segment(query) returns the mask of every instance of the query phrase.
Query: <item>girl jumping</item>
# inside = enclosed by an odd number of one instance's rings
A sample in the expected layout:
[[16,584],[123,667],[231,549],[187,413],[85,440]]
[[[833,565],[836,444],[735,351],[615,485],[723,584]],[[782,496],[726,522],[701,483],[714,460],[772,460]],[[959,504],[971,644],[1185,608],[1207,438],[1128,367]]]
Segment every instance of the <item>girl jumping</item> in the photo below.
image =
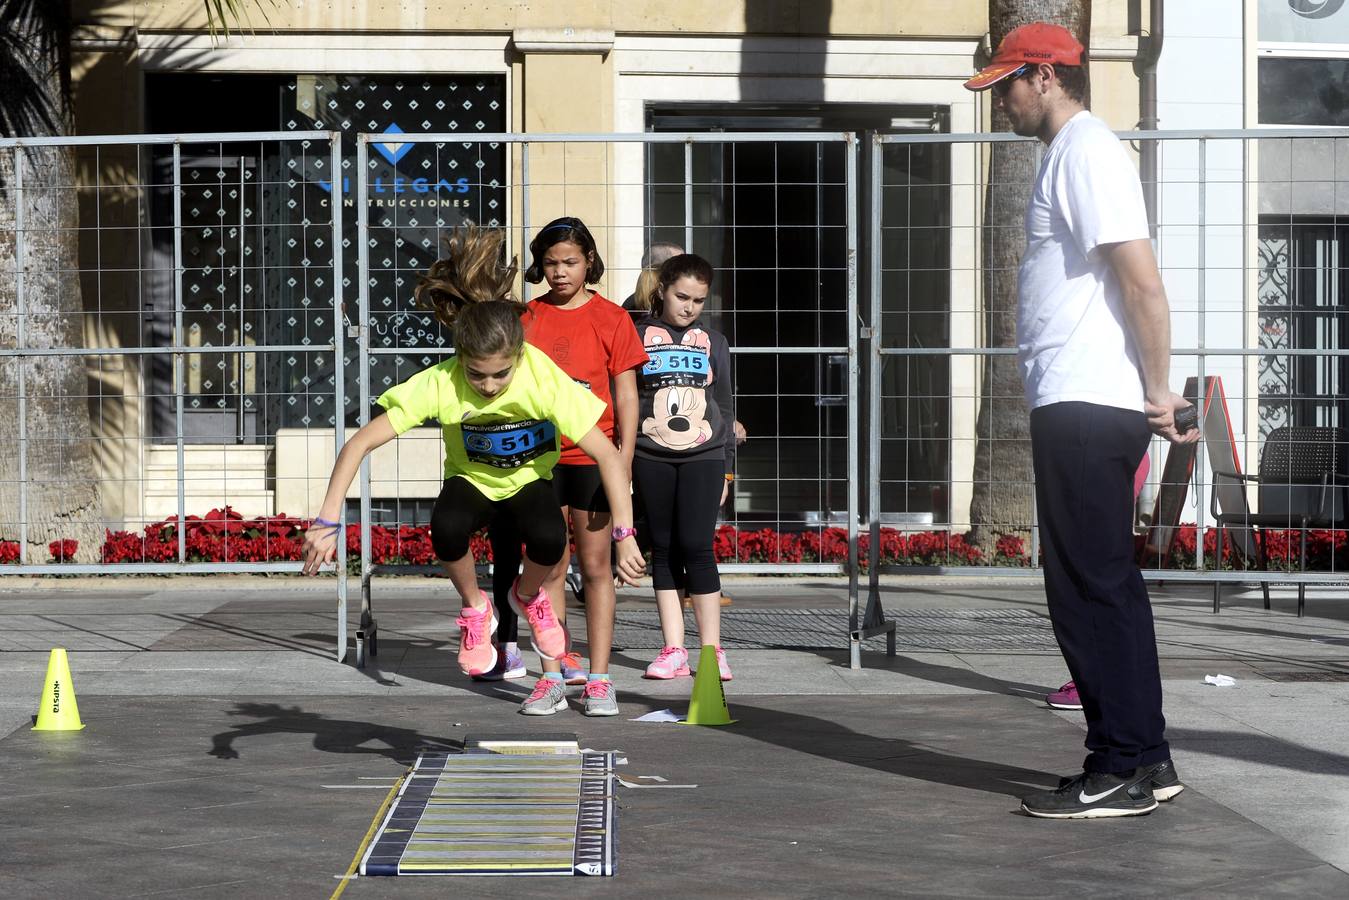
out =
[[557,432],[570,439],[596,462],[613,517],[619,574],[630,585],[643,574],[643,561],[632,535],[628,472],[617,450],[598,426],[605,404],[573,381],[542,352],[525,343],[520,318],[523,306],[509,295],[517,267],[502,265],[504,232],[467,227],[451,236],[446,257],[437,261],[416,288],[417,300],[454,331],[455,357],[420,372],[386,392],[377,401],[385,410],[346,442],[335,463],[323,504],[303,542],[304,573],[313,574],[335,557],[339,515],[348,488],[364,456],[397,436],[434,418],[440,422],[445,445],[444,484],[431,516],[432,543],[461,597],[458,664],[467,675],[488,673],[498,662],[493,637],[497,620],[490,599],[479,588],[468,538],[493,518],[511,522],[525,543],[524,568],[510,592],[515,609],[529,624],[536,649],[551,658],[568,651],[568,635],[554,614],[544,581],[566,550],[566,528],[548,480],[560,455]]
[[720,644],[720,580],[712,548],[717,516],[733,477],[735,444],[729,346],[722,335],[698,324],[713,277],[711,264],[695,254],[681,254],[662,263],[649,315],[636,324],[650,360],[643,369],[640,385],[641,417],[633,470],[636,488],[643,504],[652,547],[652,575],[665,646],[644,673],[647,678],[668,679],[689,674],[679,593],[685,589],[693,605],[702,644],[714,644],[722,681],[732,677]]

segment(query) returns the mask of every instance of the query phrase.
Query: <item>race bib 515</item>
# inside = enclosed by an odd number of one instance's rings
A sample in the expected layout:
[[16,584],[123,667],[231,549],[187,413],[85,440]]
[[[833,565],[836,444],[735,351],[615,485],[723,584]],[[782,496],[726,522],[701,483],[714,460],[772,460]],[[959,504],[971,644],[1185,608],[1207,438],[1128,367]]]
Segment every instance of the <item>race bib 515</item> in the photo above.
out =
[[707,351],[700,347],[685,345],[663,345],[646,348],[649,359],[642,371],[645,382],[649,385],[662,386],[678,385],[685,386],[703,386],[707,383],[710,366]]

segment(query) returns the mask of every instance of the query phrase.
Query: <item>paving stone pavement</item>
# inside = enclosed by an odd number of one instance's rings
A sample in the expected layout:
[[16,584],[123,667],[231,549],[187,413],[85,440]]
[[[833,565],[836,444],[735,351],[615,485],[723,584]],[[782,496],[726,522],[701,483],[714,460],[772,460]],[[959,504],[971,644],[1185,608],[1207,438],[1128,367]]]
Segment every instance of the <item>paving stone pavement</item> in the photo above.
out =
[[[900,631],[897,657],[870,643],[861,671],[846,667],[846,584],[829,578],[730,580],[725,642],[737,677],[725,687],[737,725],[723,729],[691,729],[629,721],[645,711],[684,706],[690,682],[645,682],[638,675],[661,643],[652,606],[638,590],[622,593],[614,674],[624,715],[612,720],[585,720],[575,709],[537,722],[514,713],[527,683],[471,684],[454,669],[449,585],[438,580],[384,579],[375,584],[381,651],[365,671],[334,661],[335,610],[331,582],[269,579],[0,580],[0,779],[0,897],[311,896],[334,892],[385,793],[421,747],[456,747],[467,733],[575,731],[587,746],[625,751],[631,776],[656,775],[697,788],[621,790],[619,876],[558,885],[503,879],[357,879],[345,883],[345,897],[419,897],[461,890],[488,897],[558,889],[620,897],[674,891],[692,897],[937,896],[1349,896],[1349,607],[1342,592],[1312,591],[1307,619],[1293,617],[1289,595],[1277,592],[1274,611],[1236,590],[1216,617],[1202,588],[1153,590],[1170,738],[1187,791],[1149,817],[1105,822],[1043,822],[1016,814],[1016,798],[1078,767],[1083,752],[1080,715],[1046,709],[1041,696],[1067,678],[1047,626],[1039,584],[1028,580],[886,578],[883,598]],[[46,735],[29,730],[50,647],[68,647],[85,731]],[[1233,688],[1205,686],[1202,676],[1222,672],[1238,679]]]

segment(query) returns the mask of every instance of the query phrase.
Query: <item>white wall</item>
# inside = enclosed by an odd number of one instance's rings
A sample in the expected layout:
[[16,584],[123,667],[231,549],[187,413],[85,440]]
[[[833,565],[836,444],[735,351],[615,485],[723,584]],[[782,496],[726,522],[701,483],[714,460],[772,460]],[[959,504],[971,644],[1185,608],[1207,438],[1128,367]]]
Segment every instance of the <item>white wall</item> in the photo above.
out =
[[[1247,258],[1245,179],[1245,151],[1241,141],[1206,141],[1202,154],[1199,141],[1164,141],[1159,154],[1159,214],[1158,255],[1172,310],[1172,343],[1174,348],[1241,348],[1253,343],[1244,306]],[[1163,48],[1158,67],[1158,114],[1160,131],[1238,129],[1244,126],[1243,0],[1173,0],[1165,3]],[[1246,440],[1248,407],[1243,401],[1248,357],[1207,357],[1203,374],[1221,376],[1238,447]],[[1174,359],[1171,385],[1178,391],[1187,377],[1199,374],[1196,358]],[[1207,520],[1207,509],[1200,515],[1194,504],[1208,502],[1200,495],[1182,513],[1182,521]],[[1166,450],[1154,444],[1154,481]],[[1201,165],[1205,183],[1201,191]]]

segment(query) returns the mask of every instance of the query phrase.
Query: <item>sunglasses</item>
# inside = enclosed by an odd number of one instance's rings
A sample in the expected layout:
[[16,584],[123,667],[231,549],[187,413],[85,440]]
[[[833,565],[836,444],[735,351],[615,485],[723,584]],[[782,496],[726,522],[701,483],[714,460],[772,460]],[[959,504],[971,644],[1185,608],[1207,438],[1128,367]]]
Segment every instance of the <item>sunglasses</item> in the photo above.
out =
[[991,92],[998,97],[1004,97],[1010,90],[1012,83],[1016,80],[1024,76],[1031,68],[1024,64],[991,86]]

